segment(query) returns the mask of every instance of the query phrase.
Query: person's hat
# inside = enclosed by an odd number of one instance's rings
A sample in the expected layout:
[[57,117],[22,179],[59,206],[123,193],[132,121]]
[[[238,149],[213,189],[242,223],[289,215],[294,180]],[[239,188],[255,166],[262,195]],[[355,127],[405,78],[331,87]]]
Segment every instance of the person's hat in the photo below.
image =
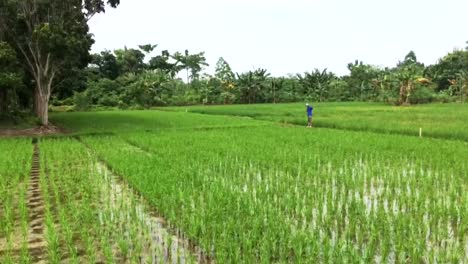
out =
[[306,103],[306,106],[309,106],[309,103]]

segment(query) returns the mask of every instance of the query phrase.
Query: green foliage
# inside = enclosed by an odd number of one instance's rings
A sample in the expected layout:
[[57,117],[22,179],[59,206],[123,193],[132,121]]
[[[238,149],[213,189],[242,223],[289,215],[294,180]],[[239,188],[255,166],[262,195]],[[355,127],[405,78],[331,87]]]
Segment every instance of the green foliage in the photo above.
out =
[[[2,12],[0,20],[0,30],[7,41],[19,51],[22,65],[30,72],[28,83],[34,82],[35,86],[32,95],[34,95],[34,113],[41,118],[43,125],[48,126],[48,106],[54,85],[58,81],[65,80],[73,69],[82,69],[87,66],[90,61],[89,51],[93,42],[87,23],[88,19],[95,14],[104,11],[105,2],[101,0],[71,1],[52,0],[34,1],[11,0],[11,1],[0,1],[0,8]],[[113,7],[119,5],[119,0],[110,0],[106,2]]]
[[119,68],[122,74],[131,73],[138,73],[142,71],[145,67],[143,60],[144,60],[145,56],[146,55],[139,50],[135,49],[127,49],[126,47],[123,49],[119,49],[114,51],[114,52],[116,56],[116,61]]
[[[117,105],[117,102],[110,102],[111,101],[113,101],[108,98],[114,98],[120,93],[121,87],[119,86],[119,82],[107,79],[100,79],[96,82],[90,82],[86,91],[91,101],[91,103],[95,105],[113,106]],[[109,103],[112,104],[108,105]]]
[[307,101],[317,101],[321,102],[326,100],[329,96],[330,84],[336,77],[333,73],[329,72],[325,68],[322,72],[317,69],[310,73],[304,73],[304,76],[297,74],[297,79],[298,77],[299,82],[302,86],[304,96]]
[[237,83],[238,91],[240,94],[240,102],[249,104],[259,102],[265,102],[265,91],[268,87],[266,82],[265,82],[270,75],[266,69],[259,68],[254,71],[250,71],[246,73],[237,74]]
[[375,86],[373,81],[380,75],[381,69],[371,65],[365,64],[361,60],[361,62],[356,61],[353,63],[349,63],[348,68],[351,74],[343,79],[348,82],[348,86],[349,92],[343,96],[348,100],[359,100],[364,101],[371,100],[375,100],[378,94],[379,93],[375,90],[379,88]]
[[174,78],[181,69],[181,67],[176,60],[176,62],[170,62],[171,57],[170,53],[166,50],[165,50],[160,53],[162,54],[157,56],[150,59],[149,63],[148,68],[152,70],[160,70],[164,72],[173,78]]
[[75,110],[78,111],[86,111],[90,109],[91,105],[91,100],[87,93],[85,92],[81,92],[83,93],[75,93],[73,97],[74,107]]
[[22,89],[24,89],[24,85],[22,80],[23,76],[23,73],[18,60],[17,59],[16,53],[12,47],[8,43],[0,41],[0,114],[5,114],[14,110],[18,110],[17,92]]
[[109,79],[114,80],[121,74],[121,68],[119,64],[117,62],[117,58],[109,51],[104,51],[99,54],[93,54],[92,57],[91,65],[96,66],[98,70],[99,74],[99,78],[105,78]]
[[235,76],[229,64],[223,59],[225,58],[220,57],[216,65],[215,72],[215,77],[220,80],[225,81],[232,81],[235,77]]
[[187,83],[199,78],[200,73],[205,66],[209,66],[204,55],[204,51],[196,54],[190,54],[188,50],[185,50],[184,54],[180,53],[181,52],[176,52],[172,57],[176,62],[177,66],[178,64],[181,70],[182,69],[186,70],[187,80],[186,78]]
[[[463,85],[450,85],[446,92],[439,93],[441,86],[438,78],[447,78],[437,74],[438,65],[426,67],[418,61],[415,53],[411,51],[393,68],[381,68],[358,61],[348,64],[349,74],[341,77],[326,70],[319,70],[283,77],[272,77],[264,69],[234,74],[228,62],[221,58],[217,62],[214,75],[200,74],[206,64],[204,53],[191,54],[187,51],[171,53],[165,50],[145,63],[144,58],[155,50],[157,45],[139,45],[139,49],[127,49],[115,50],[114,54],[108,51],[93,55],[92,63],[84,74],[75,74],[59,87],[74,87],[57,94],[58,98],[63,98],[62,94],[68,93],[72,90],[82,91],[83,81],[76,76],[87,76],[90,94],[93,98],[93,104],[107,106],[147,108],[154,106],[167,105],[216,104],[251,103],[273,103],[306,101],[371,101],[391,103],[397,105],[427,103],[435,101],[445,102],[455,100],[447,97],[458,97],[460,101],[464,101]],[[454,72],[450,82],[462,84],[459,80],[463,65],[458,62],[443,66]],[[114,89],[95,88],[102,86],[101,79],[109,79],[113,82]],[[187,81],[185,84],[175,76],[182,70],[186,70]],[[457,62],[461,55],[453,56]]]
[[456,50],[441,58],[437,64],[429,66],[426,70],[426,75],[432,78],[437,85],[437,91],[447,90],[451,85],[450,81],[456,79],[458,74],[461,70],[468,69],[468,50]]
[[409,99],[410,103],[413,104],[430,103],[434,101],[435,101],[436,97],[434,91],[427,87],[419,87],[415,89],[413,93]]
[[451,84],[450,88],[449,88],[452,95],[458,95],[459,97],[460,102],[464,103],[466,99],[467,96],[468,98],[468,70],[463,69],[456,73],[456,79],[454,80],[450,80]]
[[144,45],[139,45],[139,48],[143,51],[148,54],[152,52],[158,45],[146,44]]

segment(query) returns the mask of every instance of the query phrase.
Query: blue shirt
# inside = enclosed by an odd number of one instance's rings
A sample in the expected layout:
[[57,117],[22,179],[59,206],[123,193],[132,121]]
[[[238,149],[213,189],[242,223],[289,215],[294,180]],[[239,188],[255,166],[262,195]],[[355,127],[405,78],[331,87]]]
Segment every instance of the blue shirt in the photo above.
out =
[[313,107],[311,106],[307,106],[307,112],[308,116],[312,116],[313,114]]

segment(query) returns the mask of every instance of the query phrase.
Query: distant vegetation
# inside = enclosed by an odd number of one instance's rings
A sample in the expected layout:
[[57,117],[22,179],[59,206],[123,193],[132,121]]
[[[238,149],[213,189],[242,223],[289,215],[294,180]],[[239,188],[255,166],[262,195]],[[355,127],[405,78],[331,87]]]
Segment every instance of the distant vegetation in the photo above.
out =
[[[314,103],[314,115],[313,122],[315,127],[330,128],[359,131],[369,131],[387,134],[398,134],[418,136],[421,127],[423,137],[433,137],[447,139],[455,139],[468,141],[468,104],[429,104],[406,107],[392,107],[382,103],[370,103],[353,102],[349,103]],[[254,119],[305,126],[306,122],[305,105],[294,103],[292,104],[271,104],[216,106],[169,107],[163,110],[179,111],[215,115],[237,116],[250,117]]]
[[272,77],[265,68],[241,73],[234,73],[227,61],[219,57],[214,75],[200,74],[203,67],[207,65],[203,52],[195,54],[177,52],[171,55],[168,51],[163,51],[161,55],[150,58],[145,64],[147,47],[155,48],[153,45],[146,45],[136,49],[128,49],[108,51],[93,55],[93,61],[83,72],[83,78],[80,87],[66,86],[58,90],[52,101],[56,105],[75,105],[75,110],[87,110],[93,105],[102,106],[140,109],[155,106],[209,104],[240,104],[292,102],[305,101],[317,102],[334,101],[364,101],[385,102],[397,105],[423,103],[464,101],[468,93],[468,75],[466,71],[468,64],[468,51],[457,50],[440,59],[438,64],[426,66],[418,61],[414,52],[410,52],[394,68],[381,68],[358,61],[348,64],[349,74],[341,77],[326,69],[322,70],[316,69],[312,71],[284,77]]
[[89,51],[94,41],[87,23],[92,16],[104,11],[105,3],[116,8],[120,1],[87,0],[70,3],[57,0],[31,1],[1,1],[0,39],[0,115],[8,115],[27,110],[35,113],[44,125],[48,124],[49,106],[70,106],[69,110],[87,110],[95,106],[144,109],[154,106],[203,104],[238,104],[291,102],[306,101],[372,101],[385,102],[398,105],[418,103],[464,101],[468,93],[468,50],[456,50],[444,56],[434,65],[425,65],[418,61],[415,53],[411,51],[392,67],[382,68],[357,61],[348,64],[349,74],[340,77],[326,69],[314,69],[311,61],[311,71],[280,77],[272,77],[266,68],[236,74],[225,59],[219,57],[214,75],[203,74],[204,67],[208,66],[204,52],[192,53],[187,50],[183,52],[157,51],[157,45],[141,45],[137,48],[124,48],[90,55]]

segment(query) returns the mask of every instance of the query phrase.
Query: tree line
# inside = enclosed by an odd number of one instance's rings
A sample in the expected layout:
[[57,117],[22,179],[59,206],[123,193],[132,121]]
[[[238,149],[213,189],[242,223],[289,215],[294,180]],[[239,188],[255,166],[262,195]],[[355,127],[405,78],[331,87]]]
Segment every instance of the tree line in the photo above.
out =
[[434,65],[425,65],[418,61],[414,52],[410,52],[392,67],[383,68],[357,61],[348,64],[349,73],[340,77],[326,69],[314,69],[308,72],[280,77],[272,77],[266,68],[239,73],[234,72],[226,60],[219,58],[213,76],[202,72],[208,65],[204,52],[192,53],[187,50],[181,52],[159,51],[156,45],[148,44],[133,48],[124,48],[111,51],[103,51],[98,54],[90,54],[90,49],[94,41],[89,31],[88,22],[94,15],[105,11],[106,6],[117,7],[120,0],[0,0],[0,115],[11,115],[28,109],[36,114],[44,125],[48,125],[48,114],[50,105],[71,105],[77,110],[86,110],[96,106],[127,108],[147,108],[155,106],[200,104],[271,103],[305,101],[381,101],[399,105],[440,101],[464,101],[468,93],[468,50],[455,50],[444,56]]
[[161,51],[159,55],[146,58],[158,45],[147,44],[135,49],[127,48],[93,54],[92,62],[85,70],[81,87],[66,86],[59,90],[53,101],[58,105],[75,105],[78,109],[85,110],[93,105],[126,108],[146,108],[154,106],[202,104],[229,104],[274,103],[304,101],[380,101],[399,105],[434,102],[463,101],[468,93],[468,50],[456,50],[441,58],[437,64],[427,66],[417,60],[416,54],[411,51],[393,67],[382,68],[357,61],[348,64],[349,75],[339,76],[330,71],[315,69],[311,71],[283,77],[273,77],[263,68],[236,74],[225,59],[219,58],[213,75],[201,73],[204,67],[208,66],[203,52],[191,54],[188,50],[172,53],[166,50]]

